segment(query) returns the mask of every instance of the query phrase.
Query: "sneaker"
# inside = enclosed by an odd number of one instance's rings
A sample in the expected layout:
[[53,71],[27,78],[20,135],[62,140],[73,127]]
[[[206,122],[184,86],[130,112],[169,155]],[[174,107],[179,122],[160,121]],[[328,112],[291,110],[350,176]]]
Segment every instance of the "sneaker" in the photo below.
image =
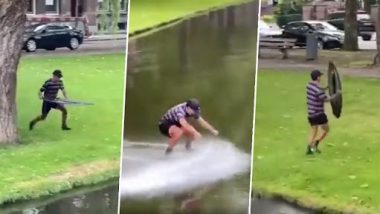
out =
[[185,150],[189,150],[188,151],[192,149],[191,146],[191,142],[186,142],[185,148],[187,149]]
[[29,129],[31,132],[34,128],[35,124],[32,120],[29,124]]
[[171,148],[167,148],[165,152],[165,155],[170,155],[168,154],[172,153],[173,149]]
[[313,153],[312,147],[309,145],[307,147],[306,155],[312,155]]
[[319,143],[318,139],[315,144],[315,150],[317,153],[321,153],[321,152],[318,147]]
[[62,130],[67,131],[71,130],[72,129],[67,126],[62,126]]

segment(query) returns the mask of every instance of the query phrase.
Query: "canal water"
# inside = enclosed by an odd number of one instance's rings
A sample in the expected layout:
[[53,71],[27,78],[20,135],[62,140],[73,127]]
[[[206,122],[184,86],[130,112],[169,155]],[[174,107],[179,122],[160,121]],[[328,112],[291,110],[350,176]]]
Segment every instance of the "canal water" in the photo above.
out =
[[[233,6],[189,19],[171,27],[140,38],[130,39],[129,44],[127,88],[126,93],[125,139],[123,157],[121,188],[121,214],[140,213],[248,213],[250,181],[250,159],[253,117],[253,109],[258,7],[256,1],[238,6]],[[171,156],[165,158],[166,139],[159,133],[157,125],[160,118],[167,109],[174,105],[185,101],[190,98],[198,98],[202,107],[202,116],[220,131],[220,137],[211,138],[203,131],[205,138],[194,144],[194,151],[186,152],[183,144],[178,145]]]
[[77,190],[37,200],[0,207],[0,213],[3,214],[116,214],[118,206],[118,182],[110,182],[87,188],[81,188]]

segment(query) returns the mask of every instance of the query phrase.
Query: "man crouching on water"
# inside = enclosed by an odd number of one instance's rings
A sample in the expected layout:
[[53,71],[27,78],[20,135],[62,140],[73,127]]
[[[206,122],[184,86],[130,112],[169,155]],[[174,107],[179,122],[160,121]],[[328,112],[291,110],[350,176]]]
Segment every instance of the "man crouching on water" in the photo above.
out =
[[218,131],[213,127],[205,120],[200,116],[200,105],[197,99],[191,99],[186,102],[177,105],[169,109],[162,117],[159,122],[159,129],[162,134],[169,138],[169,144],[167,148],[165,153],[167,154],[171,153],[173,149],[184,134],[187,139],[186,146],[186,150],[190,150],[192,141],[196,140],[201,138],[201,134],[192,126],[187,122],[187,118],[194,118],[201,126],[209,131],[214,135],[218,135]]
[[[311,130],[308,144],[306,154],[310,155],[315,152],[320,153],[318,146],[327,135],[329,131],[328,119],[324,109],[324,103],[332,100],[342,92],[339,91],[330,97],[329,97],[324,93],[327,88],[323,88],[320,86],[321,76],[324,74],[317,70],[313,70],[311,73],[311,77],[312,81],[308,83],[307,88],[307,96],[308,116],[308,120],[311,126]],[[322,130],[322,134],[318,137],[317,136],[319,126]]]
[[29,123],[29,129],[33,131],[35,124],[46,119],[51,109],[56,109],[62,112],[62,124],[61,128],[66,131],[72,129],[67,126],[67,111],[64,105],[54,102],[57,98],[59,90],[61,90],[63,95],[66,100],[67,98],[66,91],[65,91],[63,82],[61,79],[63,76],[61,70],[55,70],[52,75],[52,78],[49,79],[44,83],[39,92],[39,98],[43,100],[42,105],[42,110],[41,115],[38,116],[33,120]]

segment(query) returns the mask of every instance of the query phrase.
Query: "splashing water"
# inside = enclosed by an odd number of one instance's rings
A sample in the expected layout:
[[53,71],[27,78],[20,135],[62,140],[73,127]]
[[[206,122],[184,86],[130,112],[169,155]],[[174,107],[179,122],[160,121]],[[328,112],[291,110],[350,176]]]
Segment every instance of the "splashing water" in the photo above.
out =
[[231,143],[227,141],[219,139],[204,139],[200,141],[193,143],[193,151],[186,151],[183,145],[179,144],[169,156],[164,155],[166,144],[155,143],[133,142],[128,141],[124,143],[125,147],[123,157],[123,168],[120,191],[123,198],[149,198],[156,197],[168,194],[176,194],[191,190],[202,186],[212,184],[221,180],[226,180],[248,171],[250,166],[250,155],[239,150]]

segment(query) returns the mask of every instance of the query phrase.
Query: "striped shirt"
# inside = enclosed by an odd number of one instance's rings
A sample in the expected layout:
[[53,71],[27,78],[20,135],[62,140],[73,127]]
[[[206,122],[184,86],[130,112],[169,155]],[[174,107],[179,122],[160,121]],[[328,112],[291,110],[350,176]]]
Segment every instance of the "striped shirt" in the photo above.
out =
[[196,119],[197,119],[201,116],[199,114],[191,115],[189,115],[186,111],[186,102],[177,105],[171,108],[162,116],[161,120],[169,121],[175,123],[179,123],[180,119],[183,118],[188,118],[192,117]]
[[54,81],[51,79],[50,79],[46,81],[45,82],[39,91],[44,92],[44,98],[48,100],[53,100],[57,98],[59,90],[64,90],[64,85],[62,80]]
[[324,103],[327,98],[326,94],[325,93],[318,83],[313,82],[309,82],[306,88],[307,88],[307,99],[308,115],[309,117],[313,117],[324,113]]

